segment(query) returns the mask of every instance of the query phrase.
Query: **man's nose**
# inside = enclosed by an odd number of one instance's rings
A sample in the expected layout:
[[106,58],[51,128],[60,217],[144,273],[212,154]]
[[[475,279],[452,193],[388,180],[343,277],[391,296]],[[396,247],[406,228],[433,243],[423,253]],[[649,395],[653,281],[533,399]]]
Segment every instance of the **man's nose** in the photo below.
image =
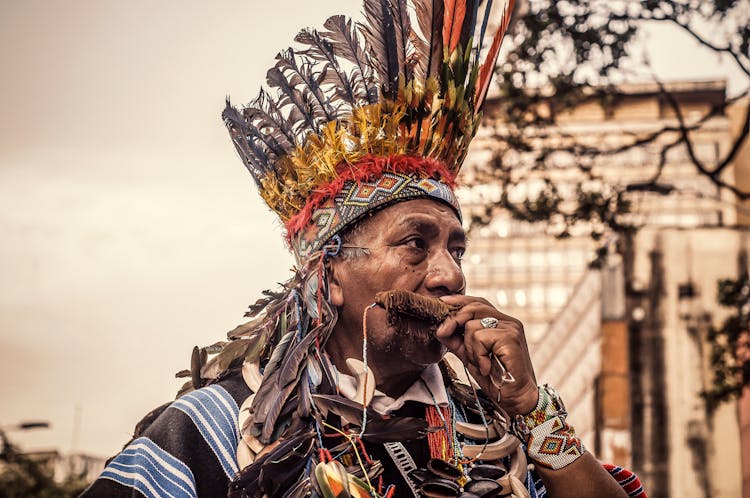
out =
[[430,292],[439,296],[457,294],[463,292],[465,285],[465,280],[463,272],[459,264],[447,249],[435,251],[431,251],[428,270],[425,279],[425,285]]

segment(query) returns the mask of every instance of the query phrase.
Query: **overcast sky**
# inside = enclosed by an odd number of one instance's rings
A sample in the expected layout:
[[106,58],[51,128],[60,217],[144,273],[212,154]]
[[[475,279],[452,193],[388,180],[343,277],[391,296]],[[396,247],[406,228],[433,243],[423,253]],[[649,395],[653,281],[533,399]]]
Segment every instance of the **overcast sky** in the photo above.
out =
[[[0,425],[35,419],[51,420],[53,428],[31,434],[11,433],[28,448],[55,447],[111,455],[127,440],[135,423],[145,412],[173,397],[180,384],[172,374],[188,366],[191,346],[211,344],[240,322],[245,308],[265,289],[288,277],[292,261],[283,246],[279,224],[258,198],[251,179],[237,157],[219,117],[226,94],[241,104],[254,96],[276,52],[287,45],[301,26],[320,25],[331,13],[357,13],[359,2],[294,0],[258,1],[155,1],[73,0],[64,2],[4,0],[0,4],[0,280]],[[675,50],[693,42],[659,28],[647,38],[654,64],[663,77],[723,77],[730,74],[702,50]],[[73,422],[76,406],[80,407],[81,430],[76,437]]]

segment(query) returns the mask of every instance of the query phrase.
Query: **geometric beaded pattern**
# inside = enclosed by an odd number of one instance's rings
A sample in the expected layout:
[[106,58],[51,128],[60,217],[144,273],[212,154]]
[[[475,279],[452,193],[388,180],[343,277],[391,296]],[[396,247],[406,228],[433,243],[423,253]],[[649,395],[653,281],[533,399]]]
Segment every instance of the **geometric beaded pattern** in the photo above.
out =
[[528,455],[537,463],[543,466],[555,469],[564,467],[585,453],[585,449],[580,439],[575,435],[575,431],[566,421],[567,412],[560,398],[553,389],[546,385],[538,388],[539,397],[537,405],[533,411],[528,414],[516,416],[511,428],[513,433],[526,443]]
[[532,429],[559,415],[567,416],[567,411],[555,391],[546,384],[543,386],[538,386],[538,402],[534,410],[525,415],[517,415],[513,421],[511,427],[511,431],[522,441],[526,443]]
[[347,180],[341,192],[315,210],[310,223],[295,236],[292,242],[295,253],[301,262],[308,256],[319,249],[335,234],[366,215],[370,211],[404,200],[422,198],[432,198],[443,202],[454,208],[460,220],[460,210],[457,199],[449,186],[436,179],[417,173],[406,174],[389,172],[383,172],[381,176],[371,181],[359,181]]
[[531,430],[531,434],[528,443],[528,454],[536,463],[555,470],[567,466],[585,453],[585,449],[581,441],[576,435],[574,430],[566,421],[564,416],[558,415]]

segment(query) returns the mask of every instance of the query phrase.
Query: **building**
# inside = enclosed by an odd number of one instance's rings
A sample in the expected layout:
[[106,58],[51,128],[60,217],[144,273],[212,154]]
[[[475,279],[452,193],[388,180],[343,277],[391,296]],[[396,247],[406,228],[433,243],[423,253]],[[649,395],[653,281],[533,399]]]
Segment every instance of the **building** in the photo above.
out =
[[[606,183],[620,185],[646,182],[661,168],[660,184],[675,187],[658,193],[651,190],[630,193],[631,211],[628,219],[640,227],[633,235],[609,238],[609,255],[598,270],[589,267],[595,245],[591,237],[573,235],[561,240],[547,235],[544,228],[501,216],[471,234],[470,254],[465,263],[470,292],[482,296],[523,321],[539,380],[557,386],[570,407],[576,429],[598,457],[627,465],[639,473],[651,497],[737,497],[743,492],[750,498],[750,402],[726,403],[710,414],[699,393],[711,380],[706,339],[708,326],[719,324],[725,312],[719,308],[716,298],[718,278],[735,278],[747,264],[749,207],[737,205],[693,166],[686,147],[670,146],[661,164],[660,149],[676,140],[679,131],[662,133],[654,143],[596,159],[591,166]],[[534,130],[540,143],[567,140],[615,148],[667,126],[679,130],[674,108],[655,85],[622,85],[613,105],[605,108],[594,98],[559,117],[556,127]],[[738,113],[726,106],[725,84],[721,81],[668,83],[687,125],[699,125],[691,134],[694,156],[711,165],[728,152]],[[498,146],[492,132],[503,126],[488,109],[488,120],[467,160],[467,167],[482,168]],[[744,150],[724,173],[726,179],[750,186],[750,151]],[[496,186],[486,185],[462,191],[463,202],[481,211],[484,202],[498,195]],[[562,153],[555,179],[563,190],[576,184],[578,171]],[[539,178],[530,173],[515,188],[524,195],[539,188]],[[704,119],[710,109],[719,109],[718,115]]]

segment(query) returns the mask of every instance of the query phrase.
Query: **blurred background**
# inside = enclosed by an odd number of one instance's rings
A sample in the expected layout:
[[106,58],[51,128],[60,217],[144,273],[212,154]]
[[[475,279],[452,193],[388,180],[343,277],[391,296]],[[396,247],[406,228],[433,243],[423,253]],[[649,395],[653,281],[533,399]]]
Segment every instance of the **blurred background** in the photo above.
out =
[[[750,398],[741,396],[748,374],[750,172],[748,105],[750,1],[550,2],[520,1],[510,38],[506,42],[485,120],[464,167],[461,192],[472,242],[465,263],[470,293],[482,295],[524,322],[539,380],[559,387],[577,430],[599,458],[629,466],[639,473],[651,497],[750,497]],[[280,225],[261,202],[219,119],[226,95],[241,104],[254,98],[274,57],[303,26],[318,26],[334,12],[357,16],[361,6],[355,1],[116,2],[111,0],[56,2],[4,0],[0,5],[0,292],[0,477],[9,478],[21,461],[43,462],[45,472],[59,483],[88,479],[127,441],[136,422],[149,410],[174,397],[181,383],[173,374],[188,366],[191,347],[220,341],[262,291],[288,279],[293,262],[283,245]]]

